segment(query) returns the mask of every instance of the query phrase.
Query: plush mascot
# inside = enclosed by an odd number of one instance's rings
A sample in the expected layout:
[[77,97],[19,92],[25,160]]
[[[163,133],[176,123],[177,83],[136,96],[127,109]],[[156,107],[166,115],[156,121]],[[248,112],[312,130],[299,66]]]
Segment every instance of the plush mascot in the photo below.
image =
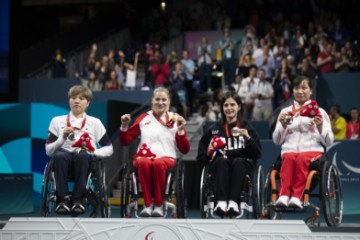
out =
[[147,145],[147,144],[143,143],[145,144],[142,144],[139,150],[134,156],[135,159],[141,157],[152,158],[153,160],[156,156],[156,154],[152,153],[150,149]]
[[89,151],[94,152],[95,150],[95,149],[92,145],[90,139],[91,141],[90,135],[86,132],[84,132],[76,142],[72,144],[72,147],[76,148],[77,147],[84,149],[86,149],[86,147]]
[[300,112],[300,115],[303,116],[310,117],[312,118],[316,116],[321,116],[321,113],[319,109],[318,103],[316,101],[312,101],[308,104],[307,104],[305,109]]
[[227,158],[226,154],[224,150],[225,146],[226,146],[226,142],[224,138],[219,137],[218,135],[214,135],[211,141],[210,140],[210,144],[212,147],[213,148],[208,151],[208,155],[211,156],[210,162],[212,162],[215,157],[217,154],[218,153],[222,154],[225,157],[223,158]]

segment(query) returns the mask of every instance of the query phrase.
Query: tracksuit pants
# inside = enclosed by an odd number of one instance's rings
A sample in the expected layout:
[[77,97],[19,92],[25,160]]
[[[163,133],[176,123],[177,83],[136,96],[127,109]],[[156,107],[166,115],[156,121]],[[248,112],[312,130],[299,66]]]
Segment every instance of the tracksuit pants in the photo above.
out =
[[282,196],[290,196],[302,199],[304,189],[306,185],[307,177],[310,163],[313,161],[319,160],[323,153],[321,152],[302,152],[300,153],[286,153],[282,154],[282,164],[280,172],[280,181],[281,183],[279,195]]
[[165,191],[166,177],[166,172],[168,168],[175,166],[175,159],[168,157],[162,157],[153,159],[144,157],[140,157],[133,162],[133,167],[137,168],[139,181],[141,186],[144,200],[145,206],[149,206],[153,203],[158,206],[163,205],[163,195]]
[[72,153],[65,151],[60,150],[56,151],[53,157],[54,165],[55,177],[57,189],[57,194],[62,198],[69,194],[68,186],[69,172],[73,171],[74,182],[74,186],[72,196],[72,200],[81,200],[83,192],[85,188],[87,183],[87,179],[91,158],[91,157],[88,153],[83,151],[78,154]]

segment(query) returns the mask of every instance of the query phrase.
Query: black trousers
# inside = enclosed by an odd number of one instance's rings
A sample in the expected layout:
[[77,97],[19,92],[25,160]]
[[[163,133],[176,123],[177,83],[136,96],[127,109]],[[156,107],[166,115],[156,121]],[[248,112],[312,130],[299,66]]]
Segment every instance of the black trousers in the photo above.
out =
[[54,165],[55,177],[57,189],[57,194],[62,198],[69,194],[68,185],[69,173],[73,173],[74,185],[72,196],[72,200],[81,200],[83,192],[86,186],[89,169],[91,157],[87,152],[83,151],[77,154],[60,150],[56,151],[53,157]]
[[227,58],[222,60],[222,68],[224,76],[224,81],[227,86],[231,86],[231,84],[235,82],[235,73],[236,67],[235,60],[231,58]]
[[253,168],[254,164],[243,158],[225,158],[221,156],[217,156],[211,164],[209,168],[209,172],[213,174],[215,182],[215,190],[216,188],[215,196],[218,201],[227,201],[232,200],[239,203],[241,191],[243,190],[244,182],[246,174],[251,172]]

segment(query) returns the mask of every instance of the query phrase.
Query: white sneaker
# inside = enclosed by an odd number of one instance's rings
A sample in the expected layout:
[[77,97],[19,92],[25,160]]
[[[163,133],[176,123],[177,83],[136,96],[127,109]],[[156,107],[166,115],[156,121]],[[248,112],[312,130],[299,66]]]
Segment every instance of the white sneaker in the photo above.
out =
[[288,207],[289,197],[290,196],[280,196],[276,202],[275,203],[276,206],[279,207]]
[[302,202],[299,198],[293,197],[292,197],[288,203],[289,207],[302,208],[303,206],[302,207]]
[[226,212],[227,205],[226,201],[218,201],[218,202],[215,208],[214,207],[214,212],[219,216],[221,216],[225,214]]
[[238,204],[235,201],[231,200],[230,200],[228,204],[227,209],[228,214],[235,215],[239,215],[240,212]]
[[140,216],[143,217],[150,217],[152,213],[153,207],[153,205],[151,205],[147,207],[146,208],[144,204],[144,207],[140,213]]
[[151,216],[154,217],[162,217],[164,216],[163,205],[159,206],[155,206],[153,210],[152,211]]

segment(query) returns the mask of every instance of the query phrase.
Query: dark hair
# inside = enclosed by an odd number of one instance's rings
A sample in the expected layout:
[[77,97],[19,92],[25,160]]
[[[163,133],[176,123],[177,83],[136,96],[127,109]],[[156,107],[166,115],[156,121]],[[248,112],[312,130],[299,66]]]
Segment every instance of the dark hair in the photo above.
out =
[[334,104],[333,106],[332,104],[333,110],[334,108],[336,112],[340,114],[341,112],[341,108],[339,104]]
[[312,84],[309,78],[305,76],[301,75],[297,76],[293,81],[293,88],[298,87],[300,86],[301,82],[305,80],[306,81],[307,81],[309,87],[312,91],[313,87]]
[[235,88],[233,86],[229,86],[228,90],[231,91],[235,91]]
[[208,111],[210,107],[208,103],[204,103],[206,104],[202,105],[201,110],[201,116],[204,117],[206,116],[206,114]]
[[260,68],[259,67],[258,72],[262,71],[262,72],[266,73],[265,69],[264,68]]
[[253,64],[249,66],[249,73],[250,71],[250,70],[255,69],[257,72],[258,68],[256,65]]
[[241,98],[235,91],[227,91],[224,96],[221,100],[221,106],[220,104],[221,110],[220,108],[221,114],[221,122],[223,125],[226,121],[226,117],[223,108],[223,106],[226,100],[230,98],[234,99],[237,104],[241,107],[240,110],[237,115],[237,121],[242,128],[246,126],[247,124],[244,117],[244,108],[242,103]]

